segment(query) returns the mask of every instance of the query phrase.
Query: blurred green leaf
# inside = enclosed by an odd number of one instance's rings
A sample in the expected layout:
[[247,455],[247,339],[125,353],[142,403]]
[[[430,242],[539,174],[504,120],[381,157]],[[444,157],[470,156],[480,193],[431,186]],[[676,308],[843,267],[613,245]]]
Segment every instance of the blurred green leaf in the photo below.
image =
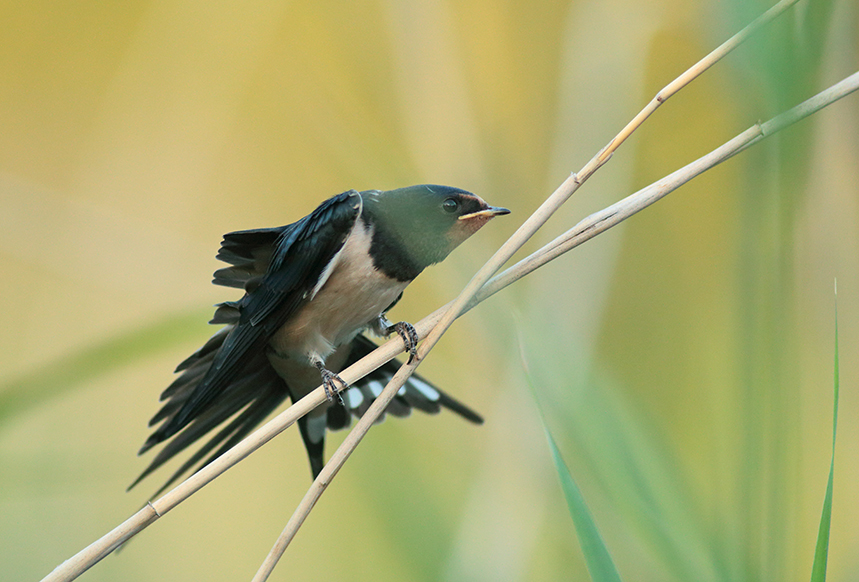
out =
[[811,578],[812,582],[824,582],[826,578],[826,573],[828,557],[828,548],[831,518],[835,449],[839,395],[839,361],[838,338],[837,305],[836,300],[835,317],[835,344],[834,367],[834,401],[833,424],[832,454],[829,474],[817,539]]
[[6,425],[9,419],[56,397],[65,394],[95,378],[104,375],[171,347],[186,343],[200,336],[200,324],[206,317],[198,311],[170,316],[157,322],[115,336],[49,363],[36,371],[0,385],[0,426]]
[[[624,517],[623,524],[630,532],[622,541],[628,545],[643,543],[659,562],[661,580],[729,581],[737,568],[727,547],[731,538],[709,515],[705,502],[690,485],[687,467],[666,441],[661,429],[652,416],[631,401],[626,392],[629,387],[619,385],[613,375],[600,368],[591,371],[592,365],[579,356],[586,350],[577,345],[570,345],[570,333],[544,322],[538,334],[526,333],[527,346],[535,346],[531,366],[535,384],[547,387],[541,396],[548,418],[553,421],[555,441],[573,448],[577,461],[586,471],[578,477],[592,482],[600,501]],[[563,358],[558,358],[558,345],[570,346]],[[531,321],[538,316],[530,312],[523,321]],[[623,553],[626,548],[620,547],[614,551]]]
[[592,579],[596,582],[620,582],[620,578],[612,559],[581,493],[560,453],[553,437],[544,420],[544,428],[555,465],[567,503],[570,513],[576,527],[583,553]]
[[542,410],[534,383],[529,371],[520,339],[520,352],[528,387],[537,408],[550,449],[552,457],[570,513],[578,535],[579,541],[591,578],[595,582],[620,582],[620,577],[603,539],[582,494],[560,452],[549,428]]

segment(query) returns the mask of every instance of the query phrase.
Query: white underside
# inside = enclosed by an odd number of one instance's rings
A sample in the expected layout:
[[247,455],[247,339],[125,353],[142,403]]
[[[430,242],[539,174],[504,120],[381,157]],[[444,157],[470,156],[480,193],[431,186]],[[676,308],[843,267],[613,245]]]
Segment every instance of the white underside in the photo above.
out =
[[357,334],[373,323],[388,306],[395,301],[408,284],[388,277],[373,267],[369,254],[372,231],[365,228],[363,220],[359,217],[350,235],[330,267],[326,269],[309,301],[271,338],[270,344],[280,356],[311,363],[322,362],[339,346],[351,341]]

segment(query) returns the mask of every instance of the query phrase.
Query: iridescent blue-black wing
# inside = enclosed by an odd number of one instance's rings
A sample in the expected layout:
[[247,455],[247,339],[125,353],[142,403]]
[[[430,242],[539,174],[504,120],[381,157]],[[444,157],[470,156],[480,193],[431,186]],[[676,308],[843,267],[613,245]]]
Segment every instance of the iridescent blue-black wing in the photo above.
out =
[[215,273],[215,283],[231,286],[245,286],[246,293],[240,301],[221,304],[212,322],[233,324],[211,357],[211,361],[180,405],[165,416],[165,422],[151,434],[142,448],[141,453],[176,434],[214,403],[240,375],[254,372],[245,368],[264,350],[271,336],[305,303],[326,267],[341,249],[361,213],[362,197],[355,191],[349,191],[328,199],[309,215],[293,224],[275,229],[263,229],[233,233],[225,236],[219,258],[234,265]]

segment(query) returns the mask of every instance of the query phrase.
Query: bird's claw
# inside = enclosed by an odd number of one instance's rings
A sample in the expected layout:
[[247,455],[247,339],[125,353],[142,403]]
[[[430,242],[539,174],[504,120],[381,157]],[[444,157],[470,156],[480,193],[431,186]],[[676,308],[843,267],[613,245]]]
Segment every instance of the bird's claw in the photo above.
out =
[[337,391],[335,382],[339,382],[345,391],[350,386],[336,373],[329,370],[320,365],[317,365],[318,368],[322,377],[322,382],[325,395],[328,401],[332,403],[339,401],[340,404],[346,406],[341,394],[341,391]]
[[405,350],[409,355],[408,363],[411,364],[417,355],[417,346],[419,339],[418,334],[413,325],[407,322],[402,321],[388,327],[387,334],[395,332],[401,337],[404,343]]

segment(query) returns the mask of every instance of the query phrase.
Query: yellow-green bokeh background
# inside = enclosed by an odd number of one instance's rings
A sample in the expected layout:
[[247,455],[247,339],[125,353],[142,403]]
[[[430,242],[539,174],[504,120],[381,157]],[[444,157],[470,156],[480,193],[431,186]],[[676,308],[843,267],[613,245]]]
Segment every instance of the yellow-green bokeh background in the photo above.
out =
[[[208,284],[220,235],[230,230],[284,224],[308,213],[321,199],[342,191],[432,182],[462,186],[512,210],[415,283],[394,315],[414,321],[454,296],[472,273],[558,183],[585,163],[660,87],[767,7],[765,2],[640,1],[512,2],[469,1],[11,2],[0,4],[0,301],[0,579],[35,580],[134,512],[159,483],[158,475],[128,494],[123,490],[147,462],[134,456],[174,365],[207,339],[210,305],[233,296]],[[523,372],[522,351],[556,437],[625,580],[806,580],[810,570],[830,456],[834,309],[832,287],[838,277],[842,388],[829,575],[835,582],[859,577],[859,102],[855,95],[680,189],[666,200],[495,297],[456,325],[420,370],[487,416],[480,429],[449,415],[389,421],[372,431],[319,503],[275,573],[275,580],[576,580],[588,576]],[[758,120],[766,119],[857,69],[859,9],[854,1],[806,2],[667,103],[536,237],[545,242],[583,217],[703,154]],[[88,571],[83,580],[249,580],[310,482],[300,438],[291,429],[146,530],[128,548]]]

